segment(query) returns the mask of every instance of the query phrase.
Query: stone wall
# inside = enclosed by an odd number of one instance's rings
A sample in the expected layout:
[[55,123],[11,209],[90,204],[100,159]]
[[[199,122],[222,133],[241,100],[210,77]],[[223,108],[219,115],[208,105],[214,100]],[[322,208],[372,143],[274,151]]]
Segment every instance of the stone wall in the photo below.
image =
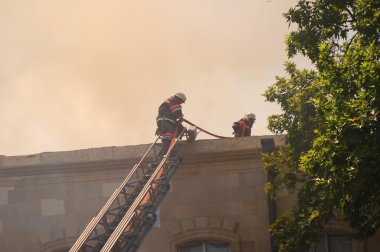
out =
[[[60,152],[44,153],[26,156],[0,156],[0,251],[66,251],[90,220],[97,212],[145,151],[149,145],[137,145],[139,146],[113,147]],[[268,251],[268,245],[266,196],[263,190],[265,175],[262,169],[260,137],[251,137],[242,139],[202,140],[189,144],[186,150],[183,163],[173,178],[170,191],[160,207],[159,221],[147,236],[142,245],[140,251],[152,251],[152,246],[160,245],[161,251],[169,251],[174,248],[176,242],[183,242],[206,233],[211,234],[210,238],[225,237],[232,237],[236,246],[241,246],[242,251]]]
[[263,189],[266,181],[266,176],[262,168],[261,153],[261,146],[259,138],[253,138],[225,140],[201,141],[188,147],[188,151],[185,156],[183,164],[179,169],[171,183],[171,190],[162,203],[160,209],[160,228],[155,228],[146,236],[139,252],[150,252],[156,245],[162,251],[176,252],[175,247],[196,240],[222,240],[231,242],[233,252],[271,251],[268,232],[268,220],[267,197]]
[[[266,182],[266,176],[263,170],[261,156],[262,152],[261,139],[273,139],[276,147],[283,145],[280,135],[255,137],[215,140],[201,140],[188,144],[184,156],[183,162],[172,179],[170,190],[160,206],[157,221],[142,243],[139,252],[175,252],[177,246],[199,240],[219,240],[229,242],[233,252],[271,252],[268,230],[269,219],[267,197],[263,189]],[[44,153],[26,156],[0,156],[0,251],[9,252],[61,252],[68,250],[92,217],[94,217],[112,193],[147,149],[150,145],[111,147],[61,152]],[[277,207],[282,210],[290,206],[289,200],[281,199]],[[378,245],[378,239],[372,239],[369,244]]]

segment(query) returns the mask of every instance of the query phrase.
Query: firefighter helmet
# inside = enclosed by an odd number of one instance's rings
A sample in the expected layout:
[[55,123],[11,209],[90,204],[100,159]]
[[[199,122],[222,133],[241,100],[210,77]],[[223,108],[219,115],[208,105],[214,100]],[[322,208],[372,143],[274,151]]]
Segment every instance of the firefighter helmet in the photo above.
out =
[[174,96],[179,98],[180,99],[185,103],[186,99],[187,99],[185,94],[182,92],[178,92],[174,94]]
[[245,114],[244,118],[247,119],[251,119],[256,120],[256,117],[254,113],[249,113]]

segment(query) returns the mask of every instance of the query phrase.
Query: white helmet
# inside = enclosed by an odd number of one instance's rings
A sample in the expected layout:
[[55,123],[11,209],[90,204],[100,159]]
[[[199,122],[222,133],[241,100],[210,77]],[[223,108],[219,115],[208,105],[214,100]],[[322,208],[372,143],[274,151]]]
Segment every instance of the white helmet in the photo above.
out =
[[187,99],[185,94],[182,92],[178,92],[174,94],[174,96],[180,98],[185,104],[186,99]]
[[256,120],[256,117],[254,113],[249,113],[245,114],[244,118],[247,119],[251,119]]

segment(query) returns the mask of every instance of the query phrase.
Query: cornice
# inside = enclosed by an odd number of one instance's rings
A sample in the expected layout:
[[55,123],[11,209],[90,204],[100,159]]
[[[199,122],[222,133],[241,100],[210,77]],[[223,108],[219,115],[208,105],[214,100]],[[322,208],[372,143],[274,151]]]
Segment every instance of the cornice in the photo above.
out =
[[[18,176],[29,176],[55,174],[62,174],[112,171],[126,169],[131,169],[145,152],[149,148],[150,144],[120,147],[107,147],[72,151],[43,153],[26,156],[14,156],[8,157],[4,156],[0,156],[0,178],[4,178]],[[277,136],[254,136],[256,137],[234,138],[211,140],[200,140],[187,144],[183,157],[183,165],[195,165],[199,163],[203,163],[222,162],[249,159],[261,158],[262,148],[260,143],[260,139],[267,138],[274,138],[276,145],[282,144]]]

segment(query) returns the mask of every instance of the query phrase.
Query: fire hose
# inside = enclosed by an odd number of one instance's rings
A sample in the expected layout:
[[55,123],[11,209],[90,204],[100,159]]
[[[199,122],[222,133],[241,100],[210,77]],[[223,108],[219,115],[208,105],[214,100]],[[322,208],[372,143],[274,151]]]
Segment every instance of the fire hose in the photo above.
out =
[[205,133],[220,139],[231,138],[233,137],[226,137],[217,135],[210,132],[204,129],[203,129],[197,125],[189,121],[184,118],[182,118],[182,122],[183,121],[189,124],[190,125],[195,127],[201,131]]

